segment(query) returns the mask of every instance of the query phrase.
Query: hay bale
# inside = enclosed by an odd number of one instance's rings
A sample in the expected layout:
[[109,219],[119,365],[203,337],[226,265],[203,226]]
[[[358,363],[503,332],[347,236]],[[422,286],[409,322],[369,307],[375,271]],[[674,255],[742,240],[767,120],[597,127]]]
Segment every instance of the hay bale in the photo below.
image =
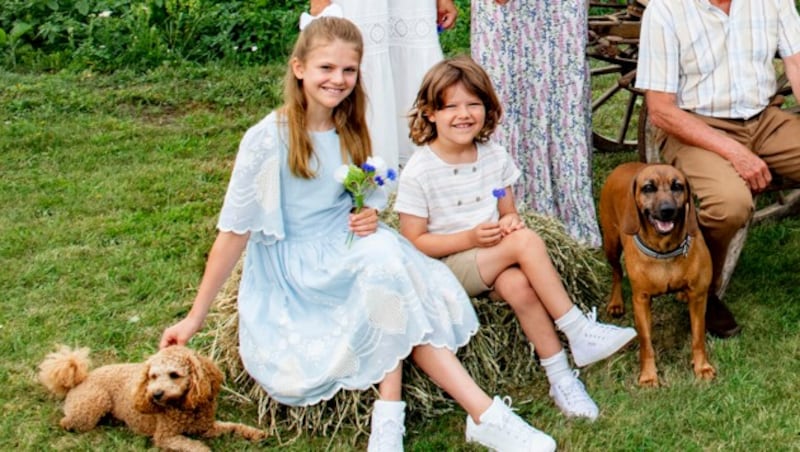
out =
[[[272,400],[249,376],[244,369],[238,354],[238,325],[236,300],[241,269],[241,261],[220,293],[208,318],[208,326],[202,334],[210,336],[205,352],[217,362],[227,377],[228,390],[242,399],[256,405],[260,424],[272,435],[280,437],[281,433],[296,437],[306,432],[332,436],[344,425],[354,428],[356,434],[369,432],[370,408],[377,395],[377,390],[357,391],[341,391],[331,400],[309,407],[289,407]],[[533,378],[542,378],[536,372],[536,364],[532,356],[532,347],[527,341],[512,311],[505,303],[485,297],[472,299],[481,324],[480,330],[458,354],[466,368],[479,385],[490,394],[505,393],[509,388],[533,384]],[[565,287],[575,303],[584,310],[589,306],[598,305],[604,297],[605,291],[598,275],[604,264],[598,257],[596,252],[581,245],[568,235],[558,220],[528,212],[521,215],[528,225],[539,234],[545,242],[554,265],[561,275]],[[434,416],[455,408],[452,400],[411,363],[407,361],[404,365],[404,398],[408,404],[409,418]],[[388,211],[382,219],[391,226],[397,227],[397,215]]]

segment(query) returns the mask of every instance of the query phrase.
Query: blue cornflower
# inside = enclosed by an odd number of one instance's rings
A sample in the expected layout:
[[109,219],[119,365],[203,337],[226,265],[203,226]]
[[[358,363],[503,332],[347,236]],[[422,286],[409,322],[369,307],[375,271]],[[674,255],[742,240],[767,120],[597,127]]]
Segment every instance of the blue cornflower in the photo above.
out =
[[370,173],[374,173],[376,169],[374,166],[368,163],[364,163],[363,165],[362,163],[362,168],[365,172]]
[[386,177],[391,181],[392,181],[396,180],[397,174],[397,172],[393,169],[389,168],[387,171]]
[[499,200],[499,199],[503,198],[506,194],[506,189],[504,188],[497,188],[492,190],[492,195]]

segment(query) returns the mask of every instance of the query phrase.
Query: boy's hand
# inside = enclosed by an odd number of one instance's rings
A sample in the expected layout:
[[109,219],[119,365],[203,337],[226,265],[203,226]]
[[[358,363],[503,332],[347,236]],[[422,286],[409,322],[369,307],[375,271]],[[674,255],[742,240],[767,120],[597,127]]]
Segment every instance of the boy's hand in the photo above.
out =
[[365,207],[358,213],[351,213],[349,217],[349,228],[356,236],[363,237],[373,233],[377,230],[378,224],[378,210],[370,207]]
[[490,223],[484,223],[480,224],[473,229],[474,243],[479,247],[490,247],[496,245],[502,240],[503,236],[502,230],[499,223],[494,222]]
[[502,236],[504,237],[517,230],[527,227],[518,214],[514,213],[509,213],[501,218],[498,223],[501,229]]

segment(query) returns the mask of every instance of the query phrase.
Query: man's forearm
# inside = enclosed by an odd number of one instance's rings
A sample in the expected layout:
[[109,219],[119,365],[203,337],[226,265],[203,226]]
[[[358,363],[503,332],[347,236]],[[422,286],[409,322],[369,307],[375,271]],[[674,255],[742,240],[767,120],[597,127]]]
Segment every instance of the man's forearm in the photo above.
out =
[[784,64],[785,72],[789,80],[795,99],[800,103],[800,52],[784,59]]

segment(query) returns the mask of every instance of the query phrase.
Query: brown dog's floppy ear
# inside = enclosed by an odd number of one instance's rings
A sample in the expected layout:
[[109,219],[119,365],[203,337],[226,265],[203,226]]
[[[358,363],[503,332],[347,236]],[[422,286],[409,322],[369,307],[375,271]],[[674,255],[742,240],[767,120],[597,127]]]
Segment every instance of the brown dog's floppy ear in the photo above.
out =
[[688,179],[685,179],[686,183],[685,182],[686,196],[687,198],[686,203],[687,205],[685,222],[687,230],[687,234],[693,236],[697,235],[700,231],[696,211],[695,203]]
[[623,201],[622,210],[622,219],[620,227],[623,233],[630,235],[638,234],[640,227],[640,221],[637,204],[635,198],[637,189],[636,176],[632,179],[631,189],[627,192]]
[[150,367],[149,362],[146,362],[140,374],[133,394],[134,408],[141,413],[150,414],[158,412],[162,410],[158,405],[154,404],[147,394],[147,389],[149,370]]
[[190,386],[185,400],[184,407],[191,410],[208,403],[213,402],[220,390],[222,379],[222,373],[213,362],[208,358],[197,354],[187,349],[187,358],[189,362],[190,372]]

